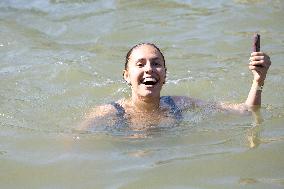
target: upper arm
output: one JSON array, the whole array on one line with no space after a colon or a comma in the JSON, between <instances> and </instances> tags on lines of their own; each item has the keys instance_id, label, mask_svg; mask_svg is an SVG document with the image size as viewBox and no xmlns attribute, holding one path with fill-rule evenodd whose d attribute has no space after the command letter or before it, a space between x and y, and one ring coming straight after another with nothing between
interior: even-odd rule
<instances>
[{"instance_id":1,"label":"upper arm","mask_svg":"<svg viewBox=\"0 0 284 189\"><path fill-rule=\"evenodd\" d=\"M201 107L205 105L206 104L208 103L204 101L199 99L192 98L185 96L174 96L172 97L177 106L182 110L184 110L193 109L197 107Z\"/></svg>"},{"instance_id":2,"label":"upper arm","mask_svg":"<svg viewBox=\"0 0 284 189\"><path fill-rule=\"evenodd\" d=\"M177 105L181 110L185 110L197 108L205 108L203 109L209 108L213 110L214 109L217 111L224 111L235 113L245 114L249 113L247 106L243 103L239 104L228 103L222 102L212 102L198 99L185 96L175 96L173 98Z\"/></svg>"},{"instance_id":3,"label":"upper arm","mask_svg":"<svg viewBox=\"0 0 284 189\"><path fill-rule=\"evenodd\" d=\"M218 108L224 111L228 111L233 113L246 114L250 114L250 113L249 109L250 110L246 104L244 103L238 103L240 104L234 103L233 103L220 102L216 103L217 108Z\"/></svg>"}]
</instances>

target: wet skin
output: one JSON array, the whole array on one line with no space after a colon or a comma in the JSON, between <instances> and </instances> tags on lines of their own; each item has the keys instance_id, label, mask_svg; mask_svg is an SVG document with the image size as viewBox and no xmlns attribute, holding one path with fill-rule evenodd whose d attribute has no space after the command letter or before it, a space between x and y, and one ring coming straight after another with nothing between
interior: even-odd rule
<instances>
[{"instance_id":1,"label":"wet skin","mask_svg":"<svg viewBox=\"0 0 284 189\"><path fill-rule=\"evenodd\" d=\"M130 86L132 91L131 98L118 100L117 103L125 110L126 116L128 121L132 122L134 126L140 123L154 123L158 123L162 120L168 118L171 107L161 101L160 97L160 93L166 78L166 70L164 59L161 53L152 44L143 44L135 47L132 51L129 57L127 67L123 72L123 76ZM263 86L266 75L271 63L269 56L262 52L254 52L251 54L249 68L253 75L253 81L247 98L245 102L237 104L226 103L222 102L209 102L185 96L171 96L171 97L178 108L182 111L192 110L196 108L210 108L216 111L223 111L241 114L249 114L253 111L257 111L260 107L261 103L261 90L259 90L260 86ZM96 107L86 116L86 120L81 124L80 128L85 129L97 123L98 119L105 120L110 117L116 117L117 110L110 104L107 104Z\"/></svg>"},{"instance_id":2,"label":"wet skin","mask_svg":"<svg viewBox=\"0 0 284 189\"><path fill-rule=\"evenodd\" d=\"M158 50L152 46L148 45L142 45L142 46L135 48L129 58L128 66L126 70L124 70L124 79L131 85L132 91L132 101L134 104L142 100L149 103L151 102L155 103L160 97L160 92L165 81L166 75L166 70L164 62L162 56Z\"/></svg>"}]
</instances>

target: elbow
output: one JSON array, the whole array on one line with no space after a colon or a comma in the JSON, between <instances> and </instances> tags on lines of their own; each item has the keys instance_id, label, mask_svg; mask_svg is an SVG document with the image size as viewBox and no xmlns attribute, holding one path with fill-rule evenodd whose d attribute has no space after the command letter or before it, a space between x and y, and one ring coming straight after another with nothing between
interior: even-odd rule
<instances>
[{"instance_id":1,"label":"elbow","mask_svg":"<svg viewBox=\"0 0 284 189\"><path fill-rule=\"evenodd\" d=\"M259 111L261 107L260 103L259 105L255 105L247 104L245 103L246 110L252 112Z\"/></svg>"}]
</instances>

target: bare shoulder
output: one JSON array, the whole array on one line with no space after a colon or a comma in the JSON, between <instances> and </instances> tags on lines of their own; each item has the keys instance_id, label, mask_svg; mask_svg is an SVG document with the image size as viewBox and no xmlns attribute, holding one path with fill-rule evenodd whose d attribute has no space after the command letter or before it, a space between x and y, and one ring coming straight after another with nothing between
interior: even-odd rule
<instances>
[{"instance_id":1,"label":"bare shoulder","mask_svg":"<svg viewBox=\"0 0 284 189\"><path fill-rule=\"evenodd\" d=\"M93 108L88 112L85 115L82 121L77 128L79 130L86 130L94 125L95 125L96 122L100 122L100 120L104 120L104 118L110 117L114 115L115 115L116 111L115 107L113 105L109 104L107 104L103 105L97 106Z\"/></svg>"},{"instance_id":2,"label":"bare shoulder","mask_svg":"<svg viewBox=\"0 0 284 189\"><path fill-rule=\"evenodd\" d=\"M87 113L86 112L85 118L91 118L102 117L106 116L115 112L115 108L110 104L105 104L107 105L103 105L97 106L93 108Z\"/></svg>"}]
</instances>

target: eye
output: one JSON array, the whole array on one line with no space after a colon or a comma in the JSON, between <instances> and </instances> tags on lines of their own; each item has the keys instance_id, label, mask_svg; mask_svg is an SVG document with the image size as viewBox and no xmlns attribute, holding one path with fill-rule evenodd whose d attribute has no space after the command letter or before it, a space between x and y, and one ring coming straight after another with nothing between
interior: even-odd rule
<instances>
[{"instance_id":1,"label":"eye","mask_svg":"<svg viewBox=\"0 0 284 189\"><path fill-rule=\"evenodd\" d=\"M138 66L139 68L143 67L143 64L141 62L139 62L135 65Z\"/></svg>"},{"instance_id":2,"label":"eye","mask_svg":"<svg viewBox=\"0 0 284 189\"><path fill-rule=\"evenodd\" d=\"M154 61L152 64L157 67L161 66L160 62L158 61Z\"/></svg>"},{"instance_id":3,"label":"eye","mask_svg":"<svg viewBox=\"0 0 284 189\"><path fill-rule=\"evenodd\" d=\"M139 59L138 59L136 63L136 66L140 68L141 68L146 64L146 60L143 58Z\"/></svg>"}]
</instances>

